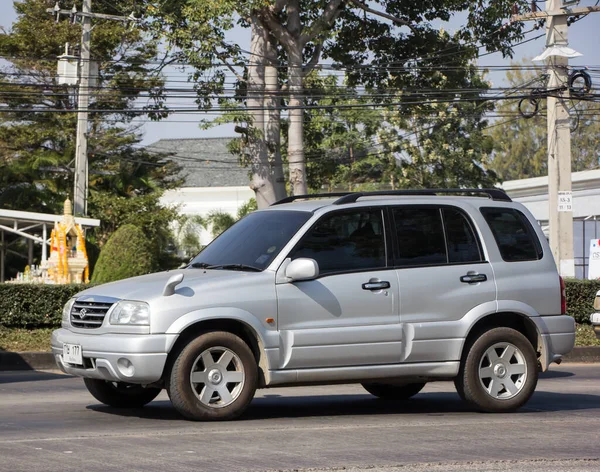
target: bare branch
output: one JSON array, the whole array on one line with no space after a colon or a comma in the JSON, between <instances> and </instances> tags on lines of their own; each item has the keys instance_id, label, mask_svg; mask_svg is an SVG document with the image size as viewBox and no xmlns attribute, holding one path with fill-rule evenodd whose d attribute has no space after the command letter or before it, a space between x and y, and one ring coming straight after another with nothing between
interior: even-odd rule
<instances>
[{"instance_id":1,"label":"bare branch","mask_svg":"<svg viewBox=\"0 0 600 472\"><path fill-rule=\"evenodd\" d=\"M322 16L311 25L307 30L307 32L302 34L300 38L301 45L304 45L313 40L324 31L330 27L340 13L343 7L344 0L330 0L324 10Z\"/></svg>"},{"instance_id":2,"label":"bare branch","mask_svg":"<svg viewBox=\"0 0 600 472\"><path fill-rule=\"evenodd\" d=\"M321 52L323 47L322 43L318 43L315 47L314 51L311 58L304 68L303 69L303 73L305 76L309 74L317 65L320 58Z\"/></svg>"},{"instance_id":3,"label":"bare branch","mask_svg":"<svg viewBox=\"0 0 600 472\"><path fill-rule=\"evenodd\" d=\"M399 25L408 26L411 30L415 30L413 25L408 21L380 11L372 9L367 5L359 0L347 0L352 4L365 11L389 20Z\"/></svg>"},{"instance_id":4,"label":"bare branch","mask_svg":"<svg viewBox=\"0 0 600 472\"><path fill-rule=\"evenodd\" d=\"M243 82L245 81L244 77L237 72L234 68L226 59L222 53L215 52L216 55L221 61L230 71L235 76L238 81Z\"/></svg>"}]
</instances>

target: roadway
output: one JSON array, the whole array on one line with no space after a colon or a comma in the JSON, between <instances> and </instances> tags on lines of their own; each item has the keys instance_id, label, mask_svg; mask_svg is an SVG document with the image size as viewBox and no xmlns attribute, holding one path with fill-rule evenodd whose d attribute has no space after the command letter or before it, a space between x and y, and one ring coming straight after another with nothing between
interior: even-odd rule
<instances>
[{"instance_id":1,"label":"roadway","mask_svg":"<svg viewBox=\"0 0 600 472\"><path fill-rule=\"evenodd\" d=\"M380 401L366 393L359 385L288 388L260 390L244 418L235 422L197 423L183 420L172 407L164 393L144 409L125 411L100 405L88 394L81 380L53 372L0 372L0 471L20 472L43 471L243 471L325 469L329 470L402 472L421 471L503 470L539 472L549 470L574 472L600 470L600 364L563 364L544 374L532 399L521 412L510 414L483 414L472 411L461 402L450 382L431 383L411 401L395 404Z\"/></svg>"}]
</instances>

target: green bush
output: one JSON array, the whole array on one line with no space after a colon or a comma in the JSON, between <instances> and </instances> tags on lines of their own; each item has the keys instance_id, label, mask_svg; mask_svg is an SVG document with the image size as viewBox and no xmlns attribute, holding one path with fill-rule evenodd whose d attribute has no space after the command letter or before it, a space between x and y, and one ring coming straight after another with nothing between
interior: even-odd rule
<instances>
[{"instance_id":1,"label":"green bush","mask_svg":"<svg viewBox=\"0 0 600 472\"><path fill-rule=\"evenodd\" d=\"M55 327L60 326L63 306L74 295L90 286L84 285L52 285L30 284L0 284L0 326L28 328Z\"/></svg>"},{"instance_id":2,"label":"green bush","mask_svg":"<svg viewBox=\"0 0 600 472\"><path fill-rule=\"evenodd\" d=\"M569 279L565 281L567 301L567 313L575 318L577 323L590 324L589 315L594 312L593 304L596 294L600 289L600 280L583 280Z\"/></svg>"},{"instance_id":3,"label":"green bush","mask_svg":"<svg viewBox=\"0 0 600 472\"><path fill-rule=\"evenodd\" d=\"M92 283L100 284L114 281L145 274L152 272L155 263L155 259L152 252L150 242L139 228L130 224L123 225L111 236L102 249L94 270L92 279Z\"/></svg>"}]
</instances>

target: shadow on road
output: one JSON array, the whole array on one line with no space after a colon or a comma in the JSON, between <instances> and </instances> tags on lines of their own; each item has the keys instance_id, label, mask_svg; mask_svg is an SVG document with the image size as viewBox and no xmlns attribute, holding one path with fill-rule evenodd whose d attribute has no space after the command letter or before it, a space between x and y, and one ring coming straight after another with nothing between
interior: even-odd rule
<instances>
[{"instance_id":1,"label":"shadow on road","mask_svg":"<svg viewBox=\"0 0 600 472\"><path fill-rule=\"evenodd\" d=\"M321 396L285 396L273 395L254 399L241 420L246 420L338 416L409 414L424 414L430 416L441 416L460 413L475 413L474 409L460 399L456 393L421 393L409 401L393 402L380 400L368 395L357 394ZM551 412L570 411L600 408L600 395L569 394L539 391L535 393L526 406L516 414L538 414L542 412ZM161 420L181 420L182 418L168 401L157 401L141 409L122 410L100 405L89 405L88 409L102 413L126 417Z\"/></svg>"},{"instance_id":2,"label":"shadow on road","mask_svg":"<svg viewBox=\"0 0 600 472\"><path fill-rule=\"evenodd\" d=\"M12 372L0 372L0 384L23 382L30 382L65 379L73 377L67 374L35 371L14 371Z\"/></svg>"},{"instance_id":3,"label":"shadow on road","mask_svg":"<svg viewBox=\"0 0 600 472\"><path fill-rule=\"evenodd\" d=\"M539 378L541 379L545 379L562 378L571 377L577 375L574 373L565 371L547 370L547 371L539 374Z\"/></svg>"}]
</instances>

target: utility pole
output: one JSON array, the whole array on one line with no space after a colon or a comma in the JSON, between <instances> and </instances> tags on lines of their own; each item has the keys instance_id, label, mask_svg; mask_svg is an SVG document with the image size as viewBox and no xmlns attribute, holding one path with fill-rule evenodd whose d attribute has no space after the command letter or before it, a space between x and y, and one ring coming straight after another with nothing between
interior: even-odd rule
<instances>
[{"instance_id":1,"label":"utility pole","mask_svg":"<svg viewBox=\"0 0 600 472\"><path fill-rule=\"evenodd\" d=\"M92 18L98 18L126 22L137 21L132 13L129 17L92 13L91 8L91 0L83 0L82 11L78 13L75 7L71 10L62 10L57 2L54 8L45 10L55 15L58 23L61 15L69 16L73 22L79 18L81 19L82 31L80 50L79 67L76 143L74 182L73 215L78 216L87 216L88 178L88 167L87 142L89 111L91 47Z\"/></svg>"},{"instance_id":2,"label":"utility pole","mask_svg":"<svg viewBox=\"0 0 600 472\"><path fill-rule=\"evenodd\" d=\"M88 168L87 145L88 122L90 58L91 18L85 14L91 13L91 0L84 0L82 8L82 30L79 67L80 71L80 77L78 93L76 144L74 183L73 215L87 215L88 177Z\"/></svg>"},{"instance_id":3,"label":"utility pole","mask_svg":"<svg viewBox=\"0 0 600 472\"><path fill-rule=\"evenodd\" d=\"M548 92L547 100L548 160L549 220L550 246L560 275L564 277L575 277L573 230L571 167L570 118L567 104L570 94L568 83L568 55L551 53L560 51L552 48L566 48L568 44L568 17L578 16L600 11L600 7L590 7L571 8L567 6L577 2L562 0L546 0L546 11L512 16L511 22L546 19L546 62L549 78L547 86Z\"/></svg>"}]
</instances>

